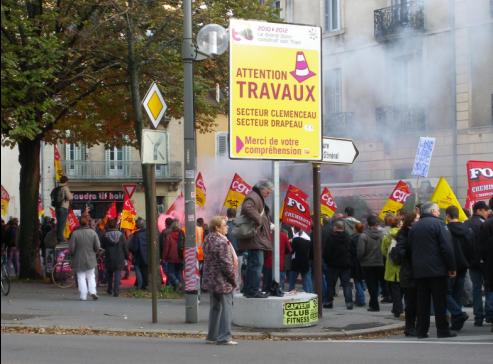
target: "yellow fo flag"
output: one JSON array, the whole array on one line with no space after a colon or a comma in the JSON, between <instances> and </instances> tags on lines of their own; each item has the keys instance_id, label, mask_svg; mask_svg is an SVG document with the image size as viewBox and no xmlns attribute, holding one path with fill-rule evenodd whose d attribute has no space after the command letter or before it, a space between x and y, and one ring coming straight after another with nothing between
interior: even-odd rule
<instances>
[{"instance_id":1,"label":"yellow fo flag","mask_svg":"<svg viewBox=\"0 0 493 364\"><path fill-rule=\"evenodd\" d=\"M56 144L54 147L54 164L56 181L59 182L63 174L63 171L61 163L61 157Z\"/></svg>"},{"instance_id":2,"label":"yellow fo flag","mask_svg":"<svg viewBox=\"0 0 493 364\"><path fill-rule=\"evenodd\" d=\"M133 231L135 228L135 219L137 215L137 213L130 199L127 194L125 194L124 201L123 209L121 215L120 227L123 229L128 229Z\"/></svg>"},{"instance_id":3,"label":"yellow fo flag","mask_svg":"<svg viewBox=\"0 0 493 364\"><path fill-rule=\"evenodd\" d=\"M199 172L196 178L196 205L200 207L204 207L206 202L206 189L203 177L202 176L201 172Z\"/></svg>"},{"instance_id":4,"label":"yellow fo flag","mask_svg":"<svg viewBox=\"0 0 493 364\"><path fill-rule=\"evenodd\" d=\"M453 205L457 207L459 211L459 221L463 222L468 219L464 212L457 198L452 189L444 177L440 177L439 181L431 197L431 201L437 203L441 209L445 209L450 206Z\"/></svg>"},{"instance_id":5,"label":"yellow fo flag","mask_svg":"<svg viewBox=\"0 0 493 364\"><path fill-rule=\"evenodd\" d=\"M2 186L1 187L1 216L5 217L8 215L8 211L10 198L9 194L6 189Z\"/></svg>"}]
</instances>

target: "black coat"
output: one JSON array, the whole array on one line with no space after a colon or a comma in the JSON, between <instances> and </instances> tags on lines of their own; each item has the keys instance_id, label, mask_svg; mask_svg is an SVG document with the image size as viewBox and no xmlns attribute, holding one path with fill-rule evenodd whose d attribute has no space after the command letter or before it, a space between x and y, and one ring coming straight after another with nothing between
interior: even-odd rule
<instances>
[{"instance_id":1,"label":"black coat","mask_svg":"<svg viewBox=\"0 0 493 364\"><path fill-rule=\"evenodd\" d=\"M401 228L398 233L396 237L397 244L395 248L395 254L396 256L395 263L400 265L400 286L403 288L410 288L415 287L415 282L413 273L411 248L410 243L408 237L409 229Z\"/></svg>"},{"instance_id":2,"label":"black coat","mask_svg":"<svg viewBox=\"0 0 493 364\"><path fill-rule=\"evenodd\" d=\"M467 225L460 222L452 222L447 225L452 237L457 268L457 272L465 272L469 266L469 261L473 259L473 240L474 236L473 232Z\"/></svg>"},{"instance_id":3,"label":"black coat","mask_svg":"<svg viewBox=\"0 0 493 364\"><path fill-rule=\"evenodd\" d=\"M415 279L437 277L447 277L449 271L456 271L456 266L453 246L450 233L444 222L440 219L429 214L423 214L420 220L415 223L410 229L408 237L411 245L413 273Z\"/></svg>"},{"instance_id":4,"label":"black coat","mask_svg":"<svg viewBox=\"0 0 493 364\"><path fill-rule=\"evenodd\" d=\"M115 229L113 230L109 230L104 233L101 241L102 247L105 251L105 262L106 268L110 271L115 271L123 269L124 265L124 261L128 258L128 251L124 235L121 231Z\"/></svg>"},{"instance_id":5,"label":"black coat","mask_svg":"<svg viewBox=\"0 0 493 364\"><path fill-rule=\"evenodd\" d=\"M347 269L351 268L352 264L351 255L351 242L350 238L347 233L343 232L331 232L328 236L325 244L325 248L323 253L323 257L326 264L330 267L338 268Z\"/></svg>"},{"instance_id":6,"label":"black coat","mask_svg":"<svg viewBox=\"0 0 493 364\"><path fill-rule=\"evenodd\" d=\"M470 268L475 269L481 269L481 260L480 247L482 244L480 234L481 227L485 220L481 216L477 215L473 215L465 224L472 229L474 233L473 248L474 253L473 258L470 262Z\"/></svg>"},{"instance_id":7,"label":"black coat","mask_svg":"<svg viewBox=\"0 0 493 364\"><path fill-rule=\"evenodd\" d=\"M356 280L363 280L363 275L361 266L357 257L357 249L359 241L360 233L356 233L351 236L351 250L350 248L351 254L351 276Z\"/></svg>"},{"instance_id":8,"label":"black coat","mask_svg":"<svg viewBox=\"0 0 493 364\"><path fill-rule=\"evenodd\" d=\"M135 232L131 239L130 246L130 250L133 254L133 264L140 266L144 266L148 265L148 253L147 236L145 228Z\"/></svg>"},{"instance_id":9,"label":"black coat","mask_svg":"<svg viewBox=\"0 0 493 364\"><path fill-rule=\"evenodd\" d=\"M480 235L482 243L481 250L482 257L485 262L485 273L486 289L493 292L493 217L490 217L481 227Z\"/></svg>"},{"instance_id":10,"label":"black coat","mask_svg":"<svg viewBox=\"0 0 493 364\"><path fill-rule=\"evenodd\" d=\"M313 253L312 242L308 239L303 238L295 235L292 241L293 256L291 269L296 272L301 273L305 273L309 271L310 267L310 261L313 257Z\"/></svg>"}]
</instances>

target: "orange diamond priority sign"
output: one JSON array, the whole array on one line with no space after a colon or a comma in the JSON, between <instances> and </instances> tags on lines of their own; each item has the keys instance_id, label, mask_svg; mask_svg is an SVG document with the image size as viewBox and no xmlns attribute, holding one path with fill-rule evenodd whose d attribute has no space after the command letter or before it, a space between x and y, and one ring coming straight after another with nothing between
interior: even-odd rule
<instances>
[{"instance_id":1,"label":"orange diamond priority sign","mask_svg":"<svg viewBox=\"0 0 493 364\"><path fill-rule=\"evenodd\" d=\"M158 126L167 109L167 105L156 83L153 82L146 95L142 103L155 129Z\"/></svg>"}]
</instances>

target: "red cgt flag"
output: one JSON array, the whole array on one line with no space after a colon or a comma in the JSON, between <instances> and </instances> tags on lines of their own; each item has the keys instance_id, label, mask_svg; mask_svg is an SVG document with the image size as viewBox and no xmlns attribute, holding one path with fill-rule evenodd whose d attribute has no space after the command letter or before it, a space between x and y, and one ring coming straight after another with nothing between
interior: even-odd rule
<instances>
[{"instance_id":1,"label":"red cgt flag","mask_svg":"<svg viewBox=\"0 0 493 364\"><path fill-rule=\"evenodd\" d=\"M281 221L286 224L298 227L304 231L310 231L312 223L309 204L305 199L309 196L303 191L294 185L289 185L284 201Z\"/></svg>"},{"instance_id":2,"label":"red cgt flag","mask_svg":"<svg viewBox=\"0 0 493 364\"><path fill-rule=\"evenodd\" d=\"M106 217L110 220L116 219L118 215L117 212L116 203L114 200L113 202L109 208L106 214Z\"/></svg>"},{"instance_id":3,"label":"red cgt flag","mask_svg":"<svg viewBox=\"0 0 493 364\"><path fill-rule=\"evenodd\" d=\"M330 191L327 187L325 187L320 197L321 209L321 214L330 217L332 217L337 209L337 206L333 197Z\"/></svg>"}]
</instances>

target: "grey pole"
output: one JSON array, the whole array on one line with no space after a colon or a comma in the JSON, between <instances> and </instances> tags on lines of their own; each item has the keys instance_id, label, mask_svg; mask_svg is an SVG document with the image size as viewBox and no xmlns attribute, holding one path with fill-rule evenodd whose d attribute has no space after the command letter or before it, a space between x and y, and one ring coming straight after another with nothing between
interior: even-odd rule
<instances>
[{"instance_id":1,"label":"grey pole","mask_svg":"<svg viewBox=\"0 0 493 364\"><path fill-rule=\"evenodd\" d=\"M322 303L323 299L322 280L322 246L321 242L320 205L320 163L312 163L313 173L313 207L314 209L313 213L314 217L313 226L313 231L314 265L314 285L315 291L318 296L318 314L320 319L322 316Z\"/></svg>"},{"instance_id":2,"label":"grey pole","mask_svg":"<svg viewBox=\"0 0 493 364\"><path fill-rule=\"evenodd\" d=\"M279 266L280 256L283 252L279 253L280 239L280 182L279 161L273 161L274 191L274 225L275 223L274 238L273 256L272 273L273 279L278 283L280 283L280 268Z\"/></svg>"},{"instance_id":3,"label":"grey pole","mask_svg":"<svg viewBox=\"0 0 493 364\"><path fill-rule=\"evenodd\" d=\"M184 70L184 171L185 225L186 231L185 250L195 248L195 189L196 157L194 111L193 82L193 62L195 58L195 54L192 39L192 7L191 0L183 0L184 23L184 27L182 51L182 55ZM188 274L195 271L197 263L195 254L195 259L185 259L185 304L186 312L185 321L188 323L198 323L198 293L196 289L187 291L186 282L190 278Z\"/></svg>"}]
</instances>

